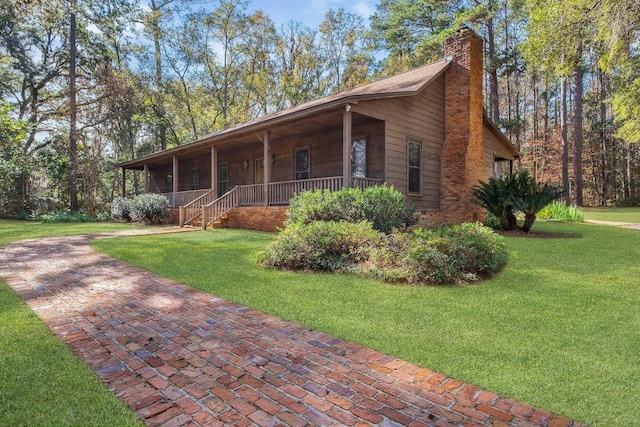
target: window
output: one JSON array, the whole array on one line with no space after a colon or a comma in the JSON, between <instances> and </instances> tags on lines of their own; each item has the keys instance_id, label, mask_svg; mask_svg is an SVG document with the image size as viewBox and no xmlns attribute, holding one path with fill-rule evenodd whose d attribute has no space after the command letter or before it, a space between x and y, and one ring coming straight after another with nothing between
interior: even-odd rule
<instances>
[{"instance_id":1,"label":"window","mask_svg":"<svg viewBox=\"0 0 640 427\"><path fill-rule=\"evenodd\" d=\"M228 192L228 162L218 164L218 197L220 197Z\"/></svg>"},{"instance_id":2,"label":"window","mask_svg":"<svg viewBox=\"0 0 640 427\"><path fill-rule=\"evenodd\" d=\"M367 158L366 151L366 137L360 137L352 140L351 149L351 176L357 178L366 178L366 162Z\"/></svg>"},{"instance_id":3,"label":"window","mask_svg":"<svg viewBox=\"0 0 640 427\"><path fill-rule=\"evenodd\" d=\"M299 180L310 179L310 152L309 148L301 148L295 150L295 179Z\"/></svg>"},{"instance_id":4,"label":"window","mask_svg":"<svg viewBox=\"0 0 640 427\"><path fill-rule=\"evenodd\" d=\"M199 188L199 168L196 167L191 169L191 190L198 190Z\"/></svg>"},{"instance_id":5,"label":"window","mask_svg":"<svg viewBox=\"0 0 640 427\"><path fill-rule=\"evenodd\" d=\"M167 174L165 178L165 192L168 193L173 192L173 179L172 174Z\"/></svg>"},{"instance_id":6,"label":"window","mask_svg":"<svg viewBox=\"0 0 640 427\"><path fill-rule=\"evenodd\" d=\"M421 187L421 143L409 140L408 143L407 167L408 171L408 193L420 193Z\"/></svg>"}]
</instances>

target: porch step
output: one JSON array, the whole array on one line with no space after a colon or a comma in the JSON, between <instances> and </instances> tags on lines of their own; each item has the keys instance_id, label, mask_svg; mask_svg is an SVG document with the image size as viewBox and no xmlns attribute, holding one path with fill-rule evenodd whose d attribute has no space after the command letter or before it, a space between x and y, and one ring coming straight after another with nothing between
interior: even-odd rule
<instances>
[{"instance_id":1,"label":"porch step","mask_svg":"<svg viewBox=\"0 0 640 427\"><path fill-rule=\"evenodd\" d=\"M224 226L228 223L229 219L229 213L227 213L214 222L208 226L209 229L213 229L219 227ZM202 228L202 218L200 214L199 216L192 220L190 224L186 225L194 228Z\"/></svg>"}]
</instances>

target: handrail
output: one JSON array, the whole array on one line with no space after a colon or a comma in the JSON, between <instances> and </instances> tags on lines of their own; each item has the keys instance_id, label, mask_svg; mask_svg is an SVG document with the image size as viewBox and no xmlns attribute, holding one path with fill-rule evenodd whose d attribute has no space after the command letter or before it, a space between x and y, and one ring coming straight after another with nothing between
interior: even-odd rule
<instances>
[{"instance_id":1,"label":"handrail","mask_svg":"<svg viewBox=\"0 0 640 427\"><path fill-rule=\"evenodd\" d=\"M188 225L194 221L201 213L201 207L211 202L211 197L214 193L213 188L205 193L183 206L179 206L179 218L180 226Z\"/></svg>"},{"instance_id":2,"label":"handrail","mask_svg":"<svg viewBox=\"0 0 640 427\"><path fill-rule=\"evenodd\" d=\"M202 207L202 226L203 230L226 214L236 207L240 206L240 199L239 186L235 186L234 188L212 202Z\"/></svg>"}]
</instances>

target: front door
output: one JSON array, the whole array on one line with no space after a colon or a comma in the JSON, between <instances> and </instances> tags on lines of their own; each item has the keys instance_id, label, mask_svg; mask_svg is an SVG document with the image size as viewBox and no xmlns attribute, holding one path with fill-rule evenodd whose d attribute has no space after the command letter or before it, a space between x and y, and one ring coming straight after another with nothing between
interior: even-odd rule
<instances>
[{"instance_id":1,"label":"front door","mask_svg":"<svg viewBox=\"0 0 640 427\"><path fill-rule=\"evenodd\" d=\"M264 160L262 159L258 159L256 160L255 161L255 184L263 184L264 182Z\"/></svg>"}]
</instances>

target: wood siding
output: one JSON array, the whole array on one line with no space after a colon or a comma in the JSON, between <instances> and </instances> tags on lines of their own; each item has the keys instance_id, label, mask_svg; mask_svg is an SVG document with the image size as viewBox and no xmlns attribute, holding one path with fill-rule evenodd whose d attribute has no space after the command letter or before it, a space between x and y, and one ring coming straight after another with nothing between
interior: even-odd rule
<instances>
[{"instance_id":1,"label":"wood siding","mask_svg":"<svg viewBox=\"0 0 640 427\"><path fill-rule=\"evenodd\" d=\"M418 211L431 211L440 209L441 158L445 136L444 93L444 76L440 76L429 85L423 92L416 96L381 100L365 101L353 106L353 111L381 119L386 121L386 172L385 181L401 192L407 194L407 138L422 143L421 182L421 194L408 196Z\"/></svg>"},{"instance_id":2,"label":"wood siding","mask_svg":"<svg viewBox=\"0 0 640 427\"><path fill-rule=\"evenodd\" d=\"M512 152L502 143L497 135L485 124L483 127L483 141L485 165L485 180L495 176L495 159L504 159L513 160L514 157Z\"/></svg>"}]
</instances>

